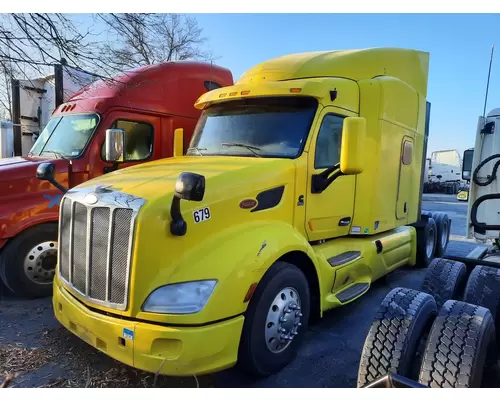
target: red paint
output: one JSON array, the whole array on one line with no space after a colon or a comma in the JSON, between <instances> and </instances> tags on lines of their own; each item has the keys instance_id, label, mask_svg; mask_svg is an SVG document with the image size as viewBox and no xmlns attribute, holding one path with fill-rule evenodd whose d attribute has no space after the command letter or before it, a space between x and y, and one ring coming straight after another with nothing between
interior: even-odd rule
<instances>
[{"instance_id":1,"label":"red paint","mask_svg":"<svg viewBox=\"0 0 500 400\"><path fill-rule=\"evenodd\" d=\"M246 199L241 201L239 206L243 209L250 209L256 206L257 205L257 201L253 199Z\"/></svg>"},{"instance_id":2,"label":"red paint","mask_svg":"<svg viewBox=\"0 0 500 400\"><path fill-rule=\"evenodd\" d=\"M52 161L56 167L56 179L65 187L73 187L87 180L103 174L103 168L112 164L102 160L100 151L105 139L105 131L110 128L116 119L128 119L150 123L154 128L153 156L143 162L173 156L173 134L175 129L184 127L184 151L187 148L200 113L194 106L195 101L206 91L205 82L211 80L222 86L233 85L233 77L228 69L207 63L193 62L169 62L135 69L116 76L112 82L99 82L79 91L68 101L53 112L52 117L77 113L97 112L100 116L100 122L84 152L78 159L74 159L71 168L66 160L49 157L14 157L0 160L0 249L11 238L28 228L44 222L58 222L59 204L49 207L51 201L43 195L54 197L63 194L48 182L35 179L36 167L43 161ZM118 167L124 168L141 162L127 162Z\"/></svg>"}]
</instances>

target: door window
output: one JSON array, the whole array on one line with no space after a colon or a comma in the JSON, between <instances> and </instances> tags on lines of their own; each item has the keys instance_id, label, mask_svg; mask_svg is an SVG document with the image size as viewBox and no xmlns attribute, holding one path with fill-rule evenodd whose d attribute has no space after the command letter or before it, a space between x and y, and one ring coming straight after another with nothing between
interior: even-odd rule
<instances>
[{"instance_id":1,"label":"door window","mask_svg":"<svg viewBox=\"0 0 500 400\"><path fill-rule=\"evenodd\" d=\"M128 162L145 160L151 156L153 148L154 130L153 126L148 123L135 121L123 120L116 120L111 128L116 129L123 129L125 132L125 154L124 161L128 161ZM101 150L102 157L104 160L105 152L104 143Z\"/></svg>"},{"instance_id":2,"label":"door window","mask_svg":"<svg viewBox=\"0 0 500 400\"><path fill-rule=\"evenodd\" d=\"M341 141L342 133L342 129L344 117L333 114L327 114L322 121L318 136L316 143L315 158L315 163L314 165L315 169L321 169L333 167L335 165L340 162Z\"/></svg>"}]
</instances>

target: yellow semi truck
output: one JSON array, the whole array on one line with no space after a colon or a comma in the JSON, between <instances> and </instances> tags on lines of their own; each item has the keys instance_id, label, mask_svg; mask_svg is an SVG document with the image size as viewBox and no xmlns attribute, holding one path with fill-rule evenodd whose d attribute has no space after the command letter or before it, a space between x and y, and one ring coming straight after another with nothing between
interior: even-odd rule
<instances>
[{"instance_id":1,"label":"yellow semi truck","mask_svg":"<svg viewBox=\"0 0 500 400\"><path fill-rule=\"evenodd\" d=\"M316 52L283 56L260 64L247 71L234 86L213 90L200 97L194 106L203 111L186 154L113 172L70 189L63 197L60 212L58 266L54 284L53 306L56 318L74 334L115 359L142 370L177 376L209 373L239 365L254 375L275 374L294 359L310 318L355 300L369 290L371 283L402 265L426 267L435 255L445 251L449 234L448 217L421 212L421 203L430 106L427 100L429 53L395 48ZM106 158L119 163L123 156L124 131L108 130ZM41 165L38 178L53 181L51 164Z\"/></svg>"}]
</instances>

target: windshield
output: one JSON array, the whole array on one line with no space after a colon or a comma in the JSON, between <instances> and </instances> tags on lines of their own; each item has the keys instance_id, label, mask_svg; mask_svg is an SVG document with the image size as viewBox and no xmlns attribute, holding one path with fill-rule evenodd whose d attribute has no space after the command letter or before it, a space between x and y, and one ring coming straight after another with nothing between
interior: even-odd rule
<instances>
[{"instance_id":1,"label":"windshield","mask_svg":"<svg viewBox=\"0 0 500 400\"><path fill-rule=\"evenodd\" d=\"M199 156L214 155L264 157L289 158L295 158L299 156L302 150L312 123L318 104L315 99L307 97L271 97L240 100L233 101L213 106L204 111L197 125L187 154Z\"/></svg>"},{"instance_id":2,"label":"windshield","mask_svg":"<svg viewBox=\"0 0 500 400\"><path fill-rule=\"evenodd\" d=\"M45 155L50 156L76 157L80 155L94 132L99 121L98 114L74 114L76 115L56 116L51 118L30 151L30 155L39 156Z\"/></svg>"}]
</instances>

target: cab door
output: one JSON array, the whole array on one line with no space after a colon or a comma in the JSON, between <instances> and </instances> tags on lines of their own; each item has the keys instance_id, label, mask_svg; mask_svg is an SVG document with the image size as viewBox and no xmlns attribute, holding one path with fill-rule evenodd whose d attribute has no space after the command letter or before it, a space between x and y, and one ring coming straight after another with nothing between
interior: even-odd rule
<instances>
[{"instance_id":1,"label":"cab door","mask_svg":"<svg viewBox=\"0 0 500 400\"><path fill-rule=\"evenodd\" d=\"M106 129L117 128L125 130L125 141L126 145L125 154L125 162L117 164L117 168L120 169L156 159L161 158L161 121L160 117L151 115L120 111L115 111L108 114L101 125L99 135L93 143L94 147L91 158L90 178L96 177L114 170L113 163L105 162L105 133Z\"/></svg>"},{"instance_id":2,"label":"cab door","mask_svg":"<svg viewBox=\"0 0 500 400\"><path fill-rule=\"evenodd\" d=\"M354 175L337 177L326 189L318 193L313 193L312 187L313 183L313 176L335 167L339 171L343 121L346 116L357 116L344 110L341 116L334 107L326 107L318 118L315 130L316 134L312 141L308 156L308 185L306 203L306 218L305 229L310 240L318 240L347 235L350 229L353 216L356 177Z\"/></svg>"}]
</instances>

